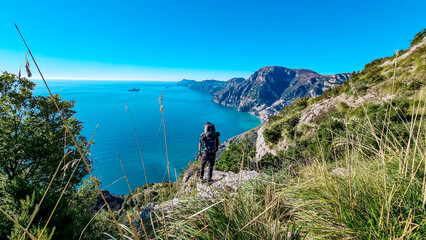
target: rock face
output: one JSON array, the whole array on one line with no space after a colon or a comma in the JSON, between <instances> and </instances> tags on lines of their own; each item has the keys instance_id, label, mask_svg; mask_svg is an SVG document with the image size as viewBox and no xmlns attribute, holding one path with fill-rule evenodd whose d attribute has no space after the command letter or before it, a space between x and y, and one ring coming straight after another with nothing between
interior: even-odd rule
<instances>
[{"instance_id":1,"label":"rock face","mask_svg":"<svg viewBox=\"0 0 426 240\"><path fill-rule=\"evenodd\" d=\"M267 145L263 135L264 130L264 126L262 126L258 129L257 133L256 146L256 158L257 160L261 160L263 156L269 153L273 155L277 155L276 151L274 149L270 149Z\"/></svg>"},{"instance_id":2,"label":"rock face","mask_svg":"<svg viewBox=\"0 0 426 240\"><path fill-rule=\"evenodd\" d=\"M168 201L160 203L149 203L144 207L140 209L142 218L148 219L150 211L156 211L160 216L164 210L166 216L172 212L172 209L176 209L189 204L194 201L207 200L211 201L217 198L222 192L233 193L247 181L260 177L259 173L255 171L248 171L244 170L239 173L215 171L213 173L213 183L203 183L198 180L198 172L195 168L185 171L183 179L178 184L179 189L176 197ZM184 197L188 194L192 195L190 198Z\"/></svg>"},{"instance_id":3,"label":"rock face","mask_svg":"<svg viewBox=\"0 0 426 240\"><path fill-rule=\"evenodd\" d=\"M124 201L124 197L122 194L121 196L112 194L108 191L106 190L102 190L102 194L103 194L110 207L112 211L116 211L120 210L122 205ZM105 210L108 208L102 206L105 204L101 196L98 196L96 205L92 208L92 211L97 211L101 209L103 207L104 211Z\"/></svg>"},{"instance_id":4,"label":"rock face","mask_svg":"<svg viewBox=\"0 0 426 240\"><path fill-rule=\"evenodd\" d=\"M213 171L213 183L209 184L206 184L199 181L197 172L193 171L186 172L181 185L181 194L196 191L196 195L197 197L206 199L211 198L216 198L220 191L226 191L228 192L235 191L243 184L250 179L254 179L259 177L259 173L255 171L248 171L244 170L239 173L215 171Z\"/></svg>"},{"instance_id":5,"label":"rock face","mask_svg":"<svg viewBox=\"0 0 426 240\"><path fill-rule=\"evenodd\" d=\"M181 85L187 86L193 89L202 91L213 95L213 101L220 104L237 108L239 111L248 112L264 121L281 110L299 97L315 97L323 93L327 89L340 84L349 79L350 74L346 73L330 75L322 75L311 70L305 69L293 69L277 66L269 66L260 69L247 79L239 78L234 78L224 82L209 80L199 82L184 80L178 83Z\"/></svg>"},{"instance_id":6,"label":"rock face","mask_svg":"<svg viewBox=\"0 0 426 240\"><path fill-rule=\"evenodd\" d=\"M249 130L245 132L224 141L219 147L219 149L216 154L216 161L220 160L222 155L228 148L232 143L238 144L244 141L248 141L247 144L249 148L250 148L256 144L256 140L258 137L258 130L260 126Z\"/></svg>"}]
</instances>

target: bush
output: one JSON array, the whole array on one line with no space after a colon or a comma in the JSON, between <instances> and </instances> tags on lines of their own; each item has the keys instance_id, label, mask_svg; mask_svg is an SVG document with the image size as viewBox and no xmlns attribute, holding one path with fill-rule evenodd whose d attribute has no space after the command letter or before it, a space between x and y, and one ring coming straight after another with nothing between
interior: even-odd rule
<instances>
[{"instance_id":1,"label":"bush","mask_svg":"<svg viewBox=\"0 0 426 240\"><path fill-rule=\"evenodd\" d=\"M243 161L243 169L247 169L251 170L257 168L254 158L256 153L255 151L255 147L248 147L248 139L238 144L232 143L228 148L222 155L220 161L216 165L216 169L222 171L231 171L235 173L239 173L240 169L242 161Z\"/></svg>"},{"instance_id":2,"label":"bush","mask_svg":"<svg viewBox=\"0 0 426 240\"><path fill-rule=\"evenodd\" d=\"M52 217L43 236L47 239L51 236L56 239L76 239L91 217L90 208L95 201L90 195L83 195L79 194L86 188L80 184L88 172L83 163L77 160L82 157L76 148L80 148L90 167L92 162L89 156L89 149L90 143L81 135L82 125L74 116L74 101L63 101L58 94L52 97L33 96L32 93L35 83L4 71L0 77L0 197L0 204L7 213L14 216L23 226L27 226L32 215L38 205L40 207L29 230L32 234L38 234L47 222L52 213ZM2 238L9 236L13 238L22 235L22 231L2 216L0 222L0 234ZM62 192L62 196L53 215L52 212ZM56 102L62 114L62 118L58 113L54 103ZM48 186L50 187L44 198L43 202L39 204ZM77 145L72 141L71 134L75 137ZM62 169L58 175L58 169Z\"/></svg>"},{"instance_id":3,"label":"bush","mask_svg":"<svg viewBox=\"0 0 426 240\"><path fill-rule=\"evenodd\" d=\"M417 44L421 42L426 35L426 28L416 34L414 38L411 42L411 46L417 45Z\"/></svg>"},{"instance_id":4,"label":"bush","mask_svg":"<svg viewBox=\"0 0 426 240\"><path fill-rule=\"evenodd\" d=\"M277 127L270 127L265 129L263 133L265 140L265 141L270 143L277 144L278 142L282 137L281 133L281 129Z\"/></svg>"}]
</instances>

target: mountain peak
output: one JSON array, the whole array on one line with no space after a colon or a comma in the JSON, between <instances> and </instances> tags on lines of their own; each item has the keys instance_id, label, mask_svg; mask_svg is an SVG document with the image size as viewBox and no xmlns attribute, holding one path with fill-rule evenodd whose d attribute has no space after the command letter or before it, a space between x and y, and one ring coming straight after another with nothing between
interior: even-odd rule
<instances>
[{"instance_id":1,"label":"mountain peak","mask_svg":"<svg viewBox=\"0 0 426 240\"><path fill-rule=\"evenodd\" d=\"M320 95L325 90L336 85L340 84L349 79L349 73L330 75L322 75L314 71L307 69L295 69L279 66L267 66L259 69L248 78L233 78L225 82L205 80L200 82L187 82L182 81L179 83L195 90L199 90L213 95L213 101L220 104L237 108L240 111L249 112L253 115L265 120L279 111L299 97L316 96Z\"/></svg>"}]
</instances>

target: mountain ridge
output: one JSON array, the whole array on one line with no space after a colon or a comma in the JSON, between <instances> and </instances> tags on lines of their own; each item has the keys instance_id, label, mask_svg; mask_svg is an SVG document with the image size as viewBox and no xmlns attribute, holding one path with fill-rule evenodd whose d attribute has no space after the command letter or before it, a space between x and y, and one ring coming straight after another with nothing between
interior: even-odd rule
<instances>
[{"instance_id":1,"label":"mountain ridge","mask_svg":"<svg viewBox=\"0 0 426 240\"><path fill-rule=\"evenodd\" d=\"M213 96L213 101L219 104L236 108L240 111L249 113L265 121L271 116L276 114L286 106L290 104L299 97L315 97L323 93L327 89L340 84L349 79L350 73L344 73L329 75L323 75L309 69L295 69L279 66L266 66L258 70L247 79L241 78L233 78L225 82L216 80L209 80L197 81L184 79L177 84L207 93Z\"/></svg>"}]
</instances>

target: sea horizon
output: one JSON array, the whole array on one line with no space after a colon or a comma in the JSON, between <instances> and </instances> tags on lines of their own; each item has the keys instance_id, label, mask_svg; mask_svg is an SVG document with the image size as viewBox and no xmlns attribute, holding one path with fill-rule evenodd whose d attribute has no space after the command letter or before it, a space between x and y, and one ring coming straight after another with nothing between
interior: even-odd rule
<instances>
[{"instance_id":1,"label":"sea horizon","mask_svg":"<svg viewBox=\"0 0 426 240\"><path fill-rule=\"evenodd\" d=\"M225 82L229 80L222 80L210 78L202 79L198 79L200 80L194 79L184 78L180 80L150 80L130 79L95 79L75 78L45 78L46 81L96 81L117 82L158 82L169 83L173 82L177 83L183 80L192 80L196 81L211 80ZM34 81L38 81L43 82L43 78L32 78L29 80Z\"/></svg>"}]
</instances>

